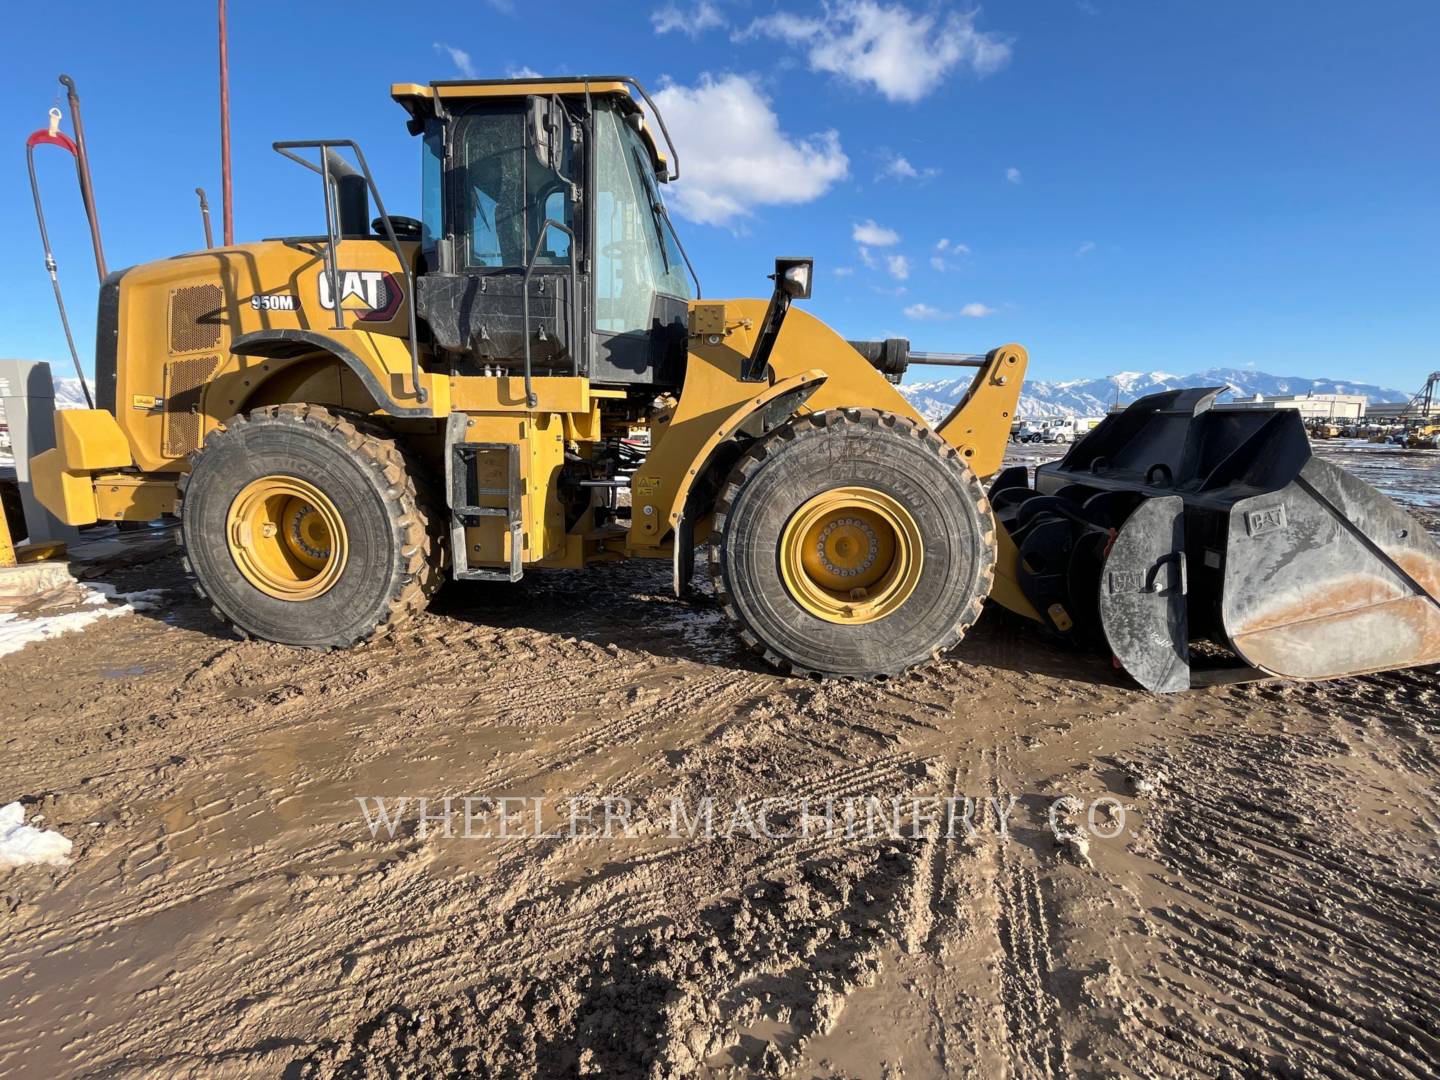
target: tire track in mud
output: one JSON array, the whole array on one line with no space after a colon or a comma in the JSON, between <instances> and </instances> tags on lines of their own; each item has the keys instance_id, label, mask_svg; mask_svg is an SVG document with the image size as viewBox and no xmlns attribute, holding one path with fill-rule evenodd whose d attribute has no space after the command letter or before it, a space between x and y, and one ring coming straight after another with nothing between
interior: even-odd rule
<instances>
[{"instance_id":1,"label":"tire track in mud","mask_svg":"<svg viewBox=\"0 0 1440 1080\"><path fill-rule=\"evenodd\" d=\"M582 841L536 842L501 856L479 899L488 906L510 912L506 925L529 919L533 931L543 933L546 952L583 946L615 927L618 911L630 922L656 918L677 901L676 875L661 886L653 884L654 864L670 861L667 855L629 859L625 873L599 887L583 886L568 895L565 904L520 903L546 880L545 866L555 860L564 860L564 846ZM670 723L678 716L699 710L724 712L730 702L751 692L747 685L724 686L735 679L711 675L649 698L627 713L597 727L592 726L541 752L521 752L519 759L478 777L477 788L482 789L541 775L616 744L622 734L629 733L635 741L653 725ZM412 963L412 974L446 967L443 957L428 962ZM489 945L473 944L493 957L486 963L490 968L505 943L498 938Z\"/></svg>"},{"instance_id":2,"label":"tire track in mud","mask_svg":"<svg viewBox=\"0 0 1440 1080\"><path fill-rule=\"evenodd\" d=\"M478 786L483 787L540 776L559 766L573 766L578 759L620 744L638 741L657 726L691 722L693 715L726 714L735 701L749 695L757 676L719 671L684 680L678 687L656 689L618 717L585 729L540 752L521 751L516 759L478 777ZM660 915L667 897L660 889L641 887L615 891L583 889L580 895L581 903L568 905L547 928L548 948L579 946L615 924L614 903L620 902L630 918L644 919ZM503 910L542 879L533 858L519 853L514 858L501 861L515 863L514 873L500 872L497 881L487 883L486 898ZM610 680L617 686L627 685L635 673L633 668L618 666L608 655ZM443 960L412 959L411 974L419 974L445 967ZM411 678L443 677L444 672L412 671ZM564 686L564 673L552 670L550 684ZM643 881L647 875L641 866L624 877ZM431 889L431 903L443 906L442 898ZM594 680L586 684L587 692L595 692ZM511 884L498 889L507 878ZM476 672L481 679L489 673Z\"/></svg>"},{"instance_id":3,"label":"tire track in mud","mask_svg":"<svg viewBox=\"0 0 1440 1080\"><path fill-rule=\"evenodd\" d=\"M697 877L684 871L689 863L700 869L714 856L697 847L632 859L623 879L644 882L656 873L666 878L664 886L629 889L623 883L604 890L590 886L564 890L559 900L538 900L517 911L516 918L543 933L549 953L577 950L608 932L613 935L616 904L624 904L626 925L640 924L677 910L674 903L694 896ZM771 1017L759 1003L816 984L815 963L804 950L784 964L771 959L757 969L735 973L712 988L708 997L724 1002L726 1012L770 1024L794 1022L797 1014L787 1006ZM831 860L864 858L854 847L873 848L873 842L820 839L749 847L731 867L728 879L762 883L745 888L765 888L764 883L803 877ZM909 754L893 753L867 765L833 768L803 785L800 790L817 797L874 792L876 784L925 777L924 763ZM914 884L925 879L918 868L901 875L903 887L889 908L892 927L875 942L898 940L915 917L924 888ZM824 1029L840 1013L847 991L842 984L814 998L806 1022L815 1032ZM771 1039L765 1046L760 1063L772 1072L784 1053L799 1054L805 1037L803 1029L791 1039ZM573 755L590 744L593 732L567 742L561 756ZM732 1041L718 1048L708 1042L708 1054L739 1052ZM702 685L694 696L713 700L713 689ZM717 731L744 720L726 719ZM926 874L944 873L943 863ZM679 707L688 708L692 701L680 700ZM557 848L549 857L560 858ZM897 860L909 857L892 853Z\"/></svg>"},{"instance_id":4,"label":"tire track in mud","mask_svg":"<svg viewBox=\"0 0 1440 1080\"><path fill-rule=\"evenodd\" d=\"M359 652L324 658L290 652L247 643L225 644L189 680L180 714L230 713L241 723L225 725L223 737L188 739L186 747L194 759L209 759L208 771L214 772L216 760L227 756L226 743L279 730L302 715L313 722L318 708L325 715L342 715L358 705L368 710L384 706L386 698L427 694L431 683L445 684L458 666L456 656L434 657L431 633L414 635L429 658L391 668L387 656L362 656ZM725 687L734 677L714 673L672 689L662 688L600 729L585 730L511 774L533 775L622 741L636 741L653 726L673 723L698 710L723 710L750 691L749 686ZM137 896L133 888L112 911L92 912L92 917L70 927L50 927L44 947L62 950L79 946L87 936L115 930L239 887L256 888L277 874L254 866L230 874L228 868L208 869L175 886L161 882ZM597 646L583 644L562 670L551 665L545 677L528 680L533 686L559 687L552 700L565 704L567 680L584 686L587 695L622 690L632 681L636 665L620 663ZM263 711L261 720L235 705L250 694L260 696L305 681L312 687L299 702L284 696ZM291 969L302 980L317 960L316 949L301 949L295 963L266 958L272 977L257 982L284 986ZM244 814L238 795L196 809L196 819L179 830L181 841L197 827L229 813ZM164 836L133 850L126 875L163 854ZM632 915L655 911L633 890L624 902ZM332 851L312 849L289 853L301 862L322 862ZM494 668L466 671L464 683L495 682ZM444 890L426 884L432 909L445 909ZM532 641L521 641L521 647L499 650L508 656L538 653ZM444 965L416 957L410 975ZM581 928L579 936L600 932L605 919ZM393 921L394 912L364 913ZM467 692L470 708L485 705ZM315 688L316 669L323 670L323 684ZM545 698L543 694L525 702L533 708ZM595 677L603 666L607 688ZM455 649L462 661L469 650ZM517 877L535 876L522 868ZM421 900L411 893L407 905ZM403 942L405 933L391 935Z\"/></svg>"},{"instance_id":5,"label":"tire track in mud","mask_svg":"<svg viewBox=\"0 0 1440 1080\"><path fill-rule=\"evenodd\" d=\"M1068 1075L1066 1050L1059 1026L1060 1006L1049 985L1054 964L1049 937L1050 916L1030 852L1019 845L997 821L996 871L992 882L998 903L996 926L1001 952L1001 993L1011 1061L1020 1076L1058 1078ZM1013 810L1012 760L1007 742L1002 739L987 750L991 804L987 812L998 819L1003 799Z\"/></svg>"},{"instance_id":6,"label":"tire track in mud","mask_svg":"<svg viewBox=\"0 0 1440 1080\"><path fill-rule=\"evenodd\" d=\"M904 945L909 952L933 948L937 922L943 917L942 900L953 847L955 842L946 813L942 813L927 823L915 872L910 916L906 921ZM941 792L954 799L959 793L959 770L952 761L946 765L940 784Z\"/></svg>"},{"instance_id":7,"label":"tire track in mud","mask_svg":"<svg viewBox=\"0 0 1440 1080\"><path fill-rule=\"evenodd\" d=\"M450 999L394 1008L360 1025L348 1040L322 1047L297 1063L300 1076L326 1077L464 1070L505 1075L570 1072L575 1061L586 1073L688 1077L704 1066L774 1074L799 1057L808 1039L833 1027L849 989L873 980L883 943L899 934L903 895L913 863L893 845L848 853L745 886L737 899L716 901L660 924L628 926L562 965L490 981ZM758 1029L768 1032L764 1039L746 1033Z\"/></svg>"},{"instance_id":8,"label":"tire track in mud","mask_svg":"<svg viewBox=\"0 0 1440 1080\"><path fill-rule=\"evenodd\" d=\"M1345 792L1348 773L1322 757L1337 749L1311 737L1239 733L1194 739L1198 753L1154 755L1145 767L1164 778L1163 796L1152 823L1154 857L1165 870L1169 901L1152 914L1165 951L1166 974L1154 978L1163 995L1131 1013L1131 1025L1150 1048L1183 1065L1343 1076L1428 1077L1440 1072L1440 1034L1434 1026L1434 1004L1440 997L1434 938L1440 907L1433 884L1412 877L1413 863L1362 843L1335 795L1327 805L1304 797L1311 791ZM1197 992L1233 1019L1222 1037L1191 1008L1175 1008L1175 1000L1193 1002ZM1263 789L1253 788L1263 770Z\"/></svg>"},{"instance_id":9,"label":"tire track in mud","mask_svg":"<svg viewBox=\"0 0 1440 1080\"><path fill-rule=\"evenodd\" d=\"M618 598L614 642L592 596L577 639L569 618L522 611L553 591L559 606L583 597L590 586L513 596L482 624L442 613L422 616L392 641L329 657L147 628L130 643L108 628L98 639L123 668L136 654L170 642L176 670L107 684L88 674L80 696L105 713L113 733L62 722L63 694L31 699L40 723L8 744L44 763L18 767L62 792L93 771L107 800L194 798L156 837L143 813L110 825L52 897L66 907L27 915L0 965L0 976L85 980L126 992L87 938L136 939L157 974L138 1015L96 1005L84 1021L55 1016L56 1043L71 1039L89 1072L240 1074L373 1075L571 1075L822 1074L892 1019L874 1011L926 989L897 1036L915 1048L905 1070L1053 1078L1067 1073L1425 1076L1438 1074L1435 1024L1434 867L1346 822L1343 806L1371 758L1407 792L1406 816L1436 775L1433 676L1390 675L1312 688L1243 687L1194 696L1171 710L1129 710L1138 694L1019 668L1053 659L1048 651L980 628L956 655L999 653L1010 668L976 669L954 659L882 684L816 684L707 659L691 643L651 648L646 636L679 617L648 594ZM378 840L290 829L232 857L188 854L197 841L242 840L298 790L327 797L364 767L371 776L462 751L472 735L483 747L436 782L484 790L546 781L634 793L658 806L677 794L846 796L1025 792L1010 839L958 841L927 825L922 838L880 842L842 836L595 848L575 839L464 850L408 833ZM1107 723L1118 714L1139 772L1166 775L1124 903L1112 905L1117 854L1094 875L1052 865L1034 802L1064 766L1034 748ZM298 757L288 793L256 782L246 757L319 726L324 760ZM1117 949L1116 996L1078 1009L1076 986L1095 975L1076 955L1144 923L1143 944ZM634 592L653 583L640 574L609 579ZM182 667L209 658L211 666L187 681ZM155 950L152 939L174 927L176 943ZM1254 733L1292 727L1276 744ZM173 861L151 861L158 837Z\"/></svg>"}]
</instances>

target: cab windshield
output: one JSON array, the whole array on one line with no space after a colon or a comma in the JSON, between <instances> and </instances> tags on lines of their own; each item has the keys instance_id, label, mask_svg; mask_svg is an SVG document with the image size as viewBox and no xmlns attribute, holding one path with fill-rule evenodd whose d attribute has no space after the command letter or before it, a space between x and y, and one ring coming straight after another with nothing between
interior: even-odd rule
<instances>
[{"instance_id":1,"label":"cab windshield","mask_svg":"<svg viewBox=\"0 0 1440 1080\"><path fill-rule=\"evenodd\" d=\"M688 301L691 294L682 255L662 200L651 163L650 152L639 132L614 104L602 104L596 114L596 329L617 333L651 330L656 294Z\"/></svg>"}]
</instances>

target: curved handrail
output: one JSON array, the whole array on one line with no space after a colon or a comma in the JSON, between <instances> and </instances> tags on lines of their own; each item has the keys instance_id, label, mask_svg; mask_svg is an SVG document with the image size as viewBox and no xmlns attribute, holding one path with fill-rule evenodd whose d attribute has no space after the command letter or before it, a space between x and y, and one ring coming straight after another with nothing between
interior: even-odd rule
<instances>
[{"instance_id":1,"label":"curved handrail","mask_svg":"<svg viewBox=\"0 0 1440 1080\"><path fill-rule=\"evenodd\" d=\"M338 280L338 246L341 240L333 213L328 152L330 148L347 147L352 150L364 176L390 246L405 277L408 299L407 309L412 381L417 401L421 404L427 403L429 394L421 381L416 313L416 294L414 277L410 264L405 258L392 223L362 151L354 140L307 140L274 142L271 147L285 157L322 175L325 191L327 237L330 253L328 270L338 330L344 328ZM320 148L320 165L314 164L291 150Z\"/></svg>"}]
</instances>

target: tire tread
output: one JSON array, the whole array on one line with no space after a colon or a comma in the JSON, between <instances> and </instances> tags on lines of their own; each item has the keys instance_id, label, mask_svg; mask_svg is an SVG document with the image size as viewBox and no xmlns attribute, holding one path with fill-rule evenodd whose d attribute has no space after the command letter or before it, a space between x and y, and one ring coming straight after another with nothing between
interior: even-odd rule
<instances>
[{"instance_id":1,"label":"tire tread","mask_svg":"<svg viewBox=\"0 0 1440 1080\"><path fill-rule=\"evenodd\" d=\"M323 650L336 647L347 647L387 635L425 606L444 581L444 521L432 484L424 479L428 473L422 463L387 430L360 414L302 402L267 406L231 418L207 437L207 447L234 437L233 433L248 425L266 423L303 426L321 432L383 479L404 566L376 623L350 640L323 646L300 646ZM179 477L176 511L183 524L176 534L182 553L182 565L199 597L209 603L216 617L243 640L252 636L218 608L201 584L186 550L183 503L192 472L187 471ZM204 447L188 456L191 470L205 451Z\"/></svg>"},{"instance_id":2,"label":"tire tread","mask_svg":"<svg viewBox=\"0 0 1440 1080\"><path fill-rule=\"evenodd\" d=\"M984 523L981 540L988 554L975 596L931 651L932 661L958 644L983 611L984 601L993 586L997 549L996 528L983 485L958 451L928 427L908 417L872 408L846 408L803 414L756 440L735 464L720 491L715 505L710 548L711 577L717 600L742 641L774 667L798 677L854 679L858 676L836 676L801 666L765 645L740 612L724 581L722 558L727 521L736 498L779 443L795 441L809 429L830 433L846 428L881 430L920 442L962 475L965 489ZM870 678L895 676L918 665L910 664L871 673Z\"/></svg>"}]
</instances>

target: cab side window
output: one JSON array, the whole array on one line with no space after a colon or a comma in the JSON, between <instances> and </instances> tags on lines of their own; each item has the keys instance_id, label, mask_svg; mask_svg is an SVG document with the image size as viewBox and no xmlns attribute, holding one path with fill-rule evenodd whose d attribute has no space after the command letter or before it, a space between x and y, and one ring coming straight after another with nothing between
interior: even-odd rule
<instances>
[{"instance_id":1,"label":"cab side window","mask_svg":"<svg viewBox=\"0 0 1440 1080\"><path fill-rule=\"evenodd\" d=\"M526 142L525 116L517 105L477 108L465 117L461 145L462 178L458 214L465 227L463 258L465 266L524 268L539 238L545 220L550 217L573 228L570 186L558 173L542 164ZM537 265L569 265L569 240L561 230L549 229Z\"/></svg>"}]
</instances>

